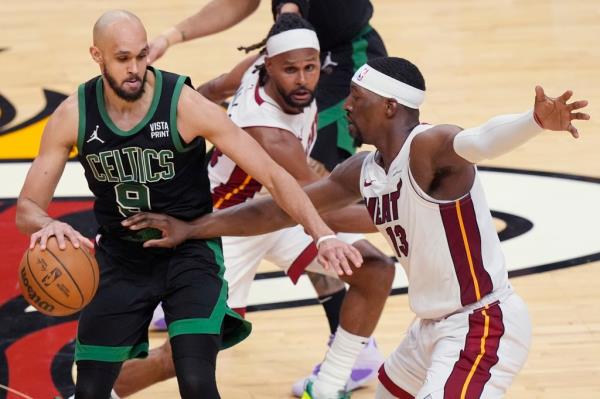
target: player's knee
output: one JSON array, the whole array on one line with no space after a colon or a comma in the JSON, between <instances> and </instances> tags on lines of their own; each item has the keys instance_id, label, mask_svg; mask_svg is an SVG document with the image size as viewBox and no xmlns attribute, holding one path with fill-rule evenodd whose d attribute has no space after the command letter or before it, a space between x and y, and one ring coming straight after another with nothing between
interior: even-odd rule
<instances>
[{"instance_id":1,"label":"player's knee","mask_svg":"<svg viewBox=\"0 0 600 399\"><path fill-rule=\"evenodd\" d=\"M381 257L378 257L377 261L379 265L380 271L380 275L382 279L388 286L390 288L395 276L396 267L394 262L389 257L385 255Z\"/></svg>"},{"instance_id":2,"label":"player's knee","mask_svg":"<svg viewBox=\"0 0 600 399\"><path fill-rule=\"evenodd\" d=\"M75 387L75 399L105 399L110 396L111 388L112 388L121 368L121 363L90 361L77 361L77 379Z\"/></svg>"},{"instance_id":3,"label":"player's knee","mask_svg":"<svg viewBox=\"0 0 600 399\"><path fill-rule=\"evenodd\" d=\"M214 371L214 367L208 362L200 362L196 360L194 361L196 368L187 367L180 371L177 376L179 386L180 394L183 399L201 398L214 399L219 399L220 397L217 388Z\"/></svg>"},{"instance_id":4,"label":"player's knee","mask_svg":"<svg viewBox=\"0 0 600 399\"><path fill-rule=\"evenodd\" d=\"M389 257L378 253L374 254L363 255L364 262L362 267L368 275L367 279L371 286L376 287L373 289L379 289L385 291L390 291L395 275L395 264Z\"/></svg>"}]
</instances>

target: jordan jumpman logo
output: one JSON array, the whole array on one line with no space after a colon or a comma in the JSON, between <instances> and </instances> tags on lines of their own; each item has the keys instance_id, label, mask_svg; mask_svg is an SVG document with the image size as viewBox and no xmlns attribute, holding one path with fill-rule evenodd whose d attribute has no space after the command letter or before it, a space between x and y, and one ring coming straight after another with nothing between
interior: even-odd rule
<instances>
[{"instance_id":1,"label":"jordan jumpman logo","mask_svg":"<svg viewBox=\"0 0 600 399\"><path fill-rule=\"evenodd\" d=\"M96 127L89 139L85 142L88 143L94 140L97 140L104 144L105 143L98 135L98 131L99 125L96 125Z\"/></svg>"}]
</instances>

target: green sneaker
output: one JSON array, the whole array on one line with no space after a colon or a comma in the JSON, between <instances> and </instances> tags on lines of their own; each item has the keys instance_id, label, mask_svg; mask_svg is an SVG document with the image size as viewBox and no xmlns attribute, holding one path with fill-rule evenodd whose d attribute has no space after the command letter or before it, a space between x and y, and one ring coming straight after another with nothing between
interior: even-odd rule
<instances>
[{"instance_id":1,"label":"green sneaker","mask_svg":"<svg viewBox=\"0 0 600 399\"><path fill-rule=\"evenodd\" d=\"M312 388L314 381L308 381L304 392L301 398L302 399L315 399L312 392ZM345 392L347 391L339 391L337 397L335 398L330 398L333 399L350 399L351 395L351 391Z\"/></svg>"}]
</instances>

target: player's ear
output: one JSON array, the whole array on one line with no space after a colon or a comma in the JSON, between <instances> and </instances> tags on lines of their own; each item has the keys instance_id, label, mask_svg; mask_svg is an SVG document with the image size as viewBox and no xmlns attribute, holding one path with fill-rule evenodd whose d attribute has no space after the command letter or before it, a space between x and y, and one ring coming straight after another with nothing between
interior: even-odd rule
<instances>
[{"instance_id":1,"label":"player's ear","mask_svg":"<svg viewBox=\"0 0 600 399\"><path fill-rule=\"evenodd\" d=\"M89 51L92 57L95 62L100 64L103 63L103 59L102 54L99 48L95 46L90 46Z\"/></svg>"},{"instance_id":2,"label":"player's ear","mask_svg":"<svg viewBox=\"0 0 600 399\"><path fill-rule=\"evenodd\" d=\"M265 57L265 67L268 74L270 74L273 66L273 62L272 61L269 57Z\"/></svg>"},{"instance_id":3,"label":"player's ear","mask_svg":"<svg viewBox=\"0 0 600 399\"><path fill-rule=\"evenodd\" d=\"M385 99L385 113L388 118L390 118L394 116L398 110L398 103L396 100L388 98L389 99Z\"/></svg>"}]
</instances>

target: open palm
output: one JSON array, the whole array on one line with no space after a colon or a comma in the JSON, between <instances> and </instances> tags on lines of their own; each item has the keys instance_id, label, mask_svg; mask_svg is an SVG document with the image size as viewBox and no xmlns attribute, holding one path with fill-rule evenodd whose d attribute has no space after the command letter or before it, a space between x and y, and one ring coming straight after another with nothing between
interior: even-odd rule
<instances>
[{"instance_id":1,"label":"open palm","mask_svg":"<svg viewBox=\"0 0 600 399\"><path fill-rule=\"evenodd\" d=\"M535 90L536 92L534 111L538 123L545 129L557 131L569 131L573 137L578 138L579 136L578 130L572 124L572 120L590 120L590 115L582 112L572 112L585 107L589 103L585 100L576 101L569 103L566 102L572 97L573 93L570 89L557 98L553 98L546 96L541 86L536 86Z\"/></svg>"}]
</instances>

